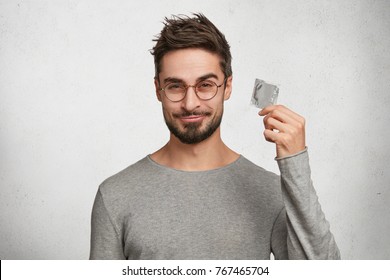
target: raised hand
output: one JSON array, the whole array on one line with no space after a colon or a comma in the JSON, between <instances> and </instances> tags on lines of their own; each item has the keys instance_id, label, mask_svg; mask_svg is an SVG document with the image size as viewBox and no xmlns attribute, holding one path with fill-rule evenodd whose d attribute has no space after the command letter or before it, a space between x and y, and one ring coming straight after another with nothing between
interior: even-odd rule
<instances>
[{"instance_id":1,"label":"raised hand","mask_svg":"<svg viewBox=\"0 0 390 280\"><path fill-rule=\"evenodd\" d=\"M282 105L272 105L262 109L259 113L260 116L264 116L263 122L265 127L264 134L265 139L276 144L276 153L278 158L284 157L298 153L305 149L305 119L301 116Z\"/></svg>"}]
</instances>

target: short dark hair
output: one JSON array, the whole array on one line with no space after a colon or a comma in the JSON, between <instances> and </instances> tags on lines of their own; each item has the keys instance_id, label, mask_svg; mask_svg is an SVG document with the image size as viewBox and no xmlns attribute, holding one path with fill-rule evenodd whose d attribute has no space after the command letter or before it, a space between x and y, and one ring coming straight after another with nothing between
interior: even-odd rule
<instances>
[{"instance_id":1,"label":"short dark hair","mask_svg":"<svg viewBox=\"0 0 390 280\"><path fill-rule=\"evenodd\" d=\"M167 53L174 50L190 48L200 48L215 53L221 57L220 66L225 78L232 75L230 47L225 37L216 27L211 21L206 18L203 14L199 13L200 14L192 14L196 17L191 18L187 16L183 16L173 15L170 19L166 17L164 24L165 25L160 34L154 40L156 43L150 53L154 56L155 70L155 78L158 79L158 76L161 71L161 58Z\"/></svg>"}]
</instances>

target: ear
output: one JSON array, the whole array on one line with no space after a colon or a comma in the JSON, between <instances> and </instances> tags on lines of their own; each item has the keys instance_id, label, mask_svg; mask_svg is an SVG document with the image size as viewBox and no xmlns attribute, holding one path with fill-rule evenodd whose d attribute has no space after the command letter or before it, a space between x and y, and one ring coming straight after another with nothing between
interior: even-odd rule
<instances>
[{"instance_id":1,"label":"ear","mask_svg":"<svg viewBox=\"0 0 390 280\"><path fill-rule=\"evenodd\" d=\"M226 81L226 84L224 92L224 99L225 101L229 99L231 95L232 91L232 75L228 77Z\"/></svg>"},{"instance_id":2,"label":"ear","mask_svg":"<svg viewBox=\"0 0 390 280\"><path fill-rule=\"evenodd\" d=\"M158 81L157 78L154 78L154 82L156 95L157 99L161 102L162 101L161 94L160 86Z\"/></svg>"}]
</instances>

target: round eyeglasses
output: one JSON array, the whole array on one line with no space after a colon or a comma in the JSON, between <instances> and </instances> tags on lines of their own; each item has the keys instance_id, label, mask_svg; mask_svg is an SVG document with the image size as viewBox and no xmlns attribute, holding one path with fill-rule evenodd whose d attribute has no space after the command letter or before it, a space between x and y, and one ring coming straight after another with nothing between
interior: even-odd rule
<instances>
[{"instance_id":1,"label":"round eyeglasses","mask_svg":"<svg viewBox=\"0 0 390 280\"><path fill-rule=\"evenodd\" d=\"M193 87L196 95L200 99L206 101L211 99L216 96L219 88L226 82L226 77L222 83L222 84L218 85L214 82L209 80L205 80L201 81L194 85L187 85L181 82L169 82L164 88L160 88L161 91L164 91L165 95L169 100L173 102L177 102L182 101L185 97L187 93L189 87Z\"/></svg>"}]
</instances>

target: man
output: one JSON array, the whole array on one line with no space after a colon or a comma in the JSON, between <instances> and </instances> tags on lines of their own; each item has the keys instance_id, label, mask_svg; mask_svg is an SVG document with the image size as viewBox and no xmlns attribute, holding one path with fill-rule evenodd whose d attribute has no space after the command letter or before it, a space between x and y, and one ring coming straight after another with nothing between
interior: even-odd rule
<instances>
[{"instance_id":1,"label":"man","mask_svg":"<svg viewBox=\"0 0 390 280\"><path fill-rule=\"evenodd\" d=\"M225 145L220 137L220 130L224 101L229 99L232 91L232 76L230 48L223 34L203 14L197 14L192 17L175 17L166 20L165 26L157 39L152 52L155 62L155 85L157 98L161 103L165 121L170 131L170 139L165 146L103 182L97 193L92 214L91 259L269 259L271 253L278 259L339 259L339 252L312 185L305 141L304 118L281 105L266 107L258 113L264 117L265 139L276 144L276 157L281 173L280 177L257 166Z\"/></svg>"}]
</instances>

